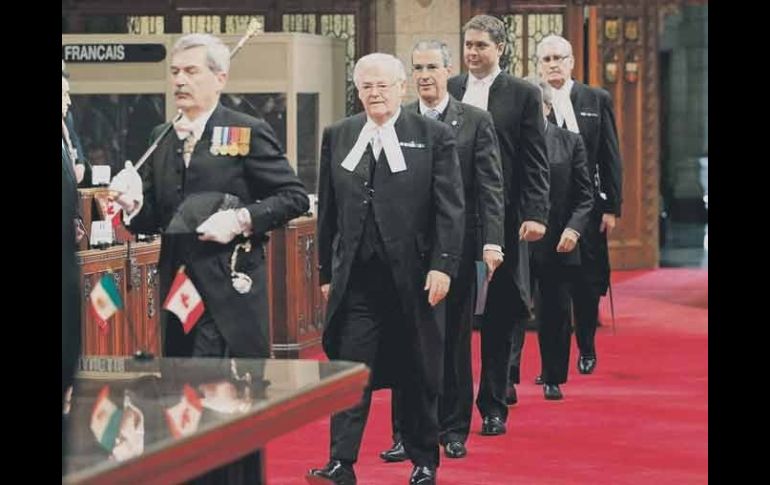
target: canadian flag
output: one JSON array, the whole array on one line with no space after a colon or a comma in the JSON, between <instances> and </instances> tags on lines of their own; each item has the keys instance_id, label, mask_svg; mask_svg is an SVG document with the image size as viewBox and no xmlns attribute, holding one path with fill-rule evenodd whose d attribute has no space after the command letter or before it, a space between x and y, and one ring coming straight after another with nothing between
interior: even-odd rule
<instances>
[{"instance_id":1,"label":"canadian flag","mask_svg":"<svg viewBox=\"0 0 770 485\"><path fill-rule=\"evenodd\" d=\"M187 384L184 384L183 394L179 403L165 410L165 414L168 425L172 435L177 438L191 434L197 430L202 414L202 404L195 390Z\"/></svg>"},{"instance_id":2,"label":"canadian flag","mask_svg":"<svg viewBox=\"0 0 770 485\"><path fill-rule=\"evenodd\" d=\"M121 214L122 208L118 203L114 201L110 202L108 201L105 208L105 220L110 220L112 227L116 227L120 226L121 222Z\"/></svg>"},{"instance_id":3,"label":"canadian flag","mask_svg":"<svg viewBox=\"0 0 770 485\"><path fill-rule=\"evenodd\" d=\"M187 276L185 272L185 267L184 265L179 268L168 295L164 303L163 308L172 312L179 318L182 323L185 334L189 333L204 312L204 305L201 297L191 280Z\"/></svg>"}]
</instances>

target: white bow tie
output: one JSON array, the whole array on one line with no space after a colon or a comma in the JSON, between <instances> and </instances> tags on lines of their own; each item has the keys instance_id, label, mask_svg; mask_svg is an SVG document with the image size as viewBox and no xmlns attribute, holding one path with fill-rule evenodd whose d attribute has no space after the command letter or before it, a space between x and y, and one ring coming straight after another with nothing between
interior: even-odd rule
<instances>
[{"instance_id":1,"label":"white bow tie","mask_svg":"<svg viewBox=\"0 0 770 485\"><path fill-rule=\"evenodd\" d=\"M174 124L174 129L179 139L182 140L186 139L189 135L194 133L194 123L184 119L180 119L177 123Z\"/></svg>"}]
</instances>

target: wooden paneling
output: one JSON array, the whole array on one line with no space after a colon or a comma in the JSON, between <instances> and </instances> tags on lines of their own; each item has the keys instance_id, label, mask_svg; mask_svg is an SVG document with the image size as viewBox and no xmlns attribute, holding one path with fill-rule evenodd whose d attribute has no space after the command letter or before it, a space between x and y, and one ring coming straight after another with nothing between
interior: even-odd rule
<instances>
[{"instance_id":1,"label":"wooden paneling","mask_svg":"<svg viewBox=\"0 0 770 485\"><path fill-rule=\"evenodd\" d=\"M116 246L105 249L93 249L78 252L78 258L81 268L82 345L82 354L87 355L133 355L138 349L160 355L160 330L157 269L160 242L156 241L151 243L135 243ZM89 294L105 273L114 278L125 307L112 316L104 329L100 328L90 310Z\"/></svg>"},{"instance_id":2,"label":"wooden paneling","mask_svg":"<svg viewBox=\"0 0 770 485\"><path fill-rule=\"evenodd\" d=\"M286 228L274 231L271 238L272 270L272 307L273 353L280 358L298 358L317 353L320 349L320 345L325 307L320 291L317 265L316 218L303 217L290 221Z\"/></svg>"},{"instance_id":3,"label":"wooden paneling","mask_svg":"<svg viewBox=\"0 0 770 485\"><path fill-rule=\"evenodd\" d=\"M596 55L591 56L591 85L601 85L610 92L613 98L623 165L623 200L622 217L610 240L611 265L615 269L656 267L659 259L658 236L659 186L659 153L657 47L658 38L657 31L658 18L656 4L652 2L606 2L591 8L589 19L590 30L589 41L595 45ZM617 62L617 76L614 81L606 78L606 65L611 62ZM607 22L615 22L617 35L612 39L607 30Z\"/></svg>"}]
</instances>

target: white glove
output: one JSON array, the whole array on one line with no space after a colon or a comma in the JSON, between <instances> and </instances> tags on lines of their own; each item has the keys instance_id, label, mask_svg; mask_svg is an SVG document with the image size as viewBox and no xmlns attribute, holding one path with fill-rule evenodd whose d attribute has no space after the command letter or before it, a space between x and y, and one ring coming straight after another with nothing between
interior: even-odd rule
<instances>
[{"instance_id":1,"label":"white glove","mask_svg":"<svg viewBox=\"0 0 770 485\"><path fill-rule=\"evenodd\" d=\"M131 214L132 216L139 212L143 203L143 194L142 181L140 176L130 161L126 161L125 168L115 175L108 189L118 194L115 200L123 209L126 216Z\"/></svg>"},{"instance_id":2,"label":"white glove","mask_svg":"<svg viewBox=\"0 0 770 485\"><path fill-rule=\"evenodd\" d=\"M242 233L243 229L234 209L219 211L212 215L195 229L200 234L199 239L203 241L214 241L222 244L226 244L233 240L235 236Z\"/></svg>"}]
</instances>

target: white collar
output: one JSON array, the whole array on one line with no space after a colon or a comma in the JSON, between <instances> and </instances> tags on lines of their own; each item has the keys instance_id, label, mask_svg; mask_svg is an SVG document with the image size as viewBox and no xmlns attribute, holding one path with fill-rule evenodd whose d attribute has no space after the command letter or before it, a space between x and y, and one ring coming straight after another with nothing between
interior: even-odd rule
<instances>
[{"instance_id":1,"label":"white collar","mask_svg":"<svg viewBox=\"0 0 770 485\"><path fill-rule=\"evenodd\" d=\"M401 110L400 105L395 114L382 125L378 125L367 116L367 121L361 130L354 145L341 164L343 168L351 172L354 170L360 161L365 151L367 146L374 137L379 135L381 143L391 170L394 173L406 170L406 165L397 135L394 126L396 121L400 115Z\"/></svg>"},{"instance_id":2,"label":"white collar","mask_svg":"<svg viewBox=\"0 0 770 485\"><path fill-rule=\"evenodd\" d=\"M441 102L440 102L434 107L430 107L425 104L420 97L419 103L420 113L423 114L428 110L431 109L437 110L441 115L445 111L449 103L449 94L445 92L445 95Z\"/></svg>"},{"instance_id":3,"label":"white collar","mask_svg":"<svg viewBox=\"0 0 770 485\"><path fill-rule=\"evenodd\" d=\"M186 139L191 130L196 140L201 139L203 132L208 121L216 108L218 103L215 103L213 107L208 111L203 113L194 120L190 120L187 115L183 115L181 119L175 124L175 132L180 140ZM181 130L176 128L184 128Z\"/></svg>"},{"instance_id":4,"label":"white collar","mask_svg":"<svg viewBox=\"0 0 770 485\"><path fill-rule=\"evenodd\" d=\"M483 78L478 78L470 72L469 75L469 83L473 84L474 81L481 84L485 86L490 85L494 82L495 78L502 72L499 66L500 65L496 65L491 72L491 73Z\"/></svg>"}]
</instances>

